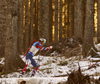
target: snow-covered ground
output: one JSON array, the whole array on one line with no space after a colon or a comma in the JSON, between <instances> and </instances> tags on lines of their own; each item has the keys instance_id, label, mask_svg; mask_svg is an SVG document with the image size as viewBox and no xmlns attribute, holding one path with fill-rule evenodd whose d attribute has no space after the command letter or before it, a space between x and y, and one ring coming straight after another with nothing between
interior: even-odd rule
<instances>
[{"instance_id":1,"label":"snow-covered ground","mask_svg":"<svg viewBox=\"0 0 100 84\"><path fill-rule=\"evenodd\" d=\"M87 74L91 76L91 77L98 78L100 77L100 57L96 58L92 58L91 56L88 57L83 59L83 57L81 56L76 56L68 58L65 56L46 56L39 64L40 66L35 76L36 77L28 77L18 78L18 77L20 73L18 72L11 73L5 76L8 77L8 79L7 77L6 79L4 75L1 76L4 77L0 79L0 84L18 84L18 80L22 79L26 81L26 84L49 84L47 83L54 84L58 84L56 83L67 81L68 75L67 77L67 73L71 73L73 71L78 70L78 69L80 65L81 70L84 75L88 75ZM99 50L100 48L100 44L97 44L96 46ZM34 56L34 59L37 60L39 56ZM4 58L3 58L0 63L3 63ZM41 58L43 57L41 56L40 56ZM99 53L100 55L100 52L98 52Z\"/></svg>"},{"instance_id":2,"label":"snow-covered ground","mask_svg":"<svg viewBox=\"0 0 100 84\"><path fill-rule=\"evenodd\" d=\"M26 81L26 84L57 84L57 83L66 81L67 77L31 77L29 78L4 78L0 79L0 84L19 84L17 83L21 80Z\"/></svg>"}]
</instances>

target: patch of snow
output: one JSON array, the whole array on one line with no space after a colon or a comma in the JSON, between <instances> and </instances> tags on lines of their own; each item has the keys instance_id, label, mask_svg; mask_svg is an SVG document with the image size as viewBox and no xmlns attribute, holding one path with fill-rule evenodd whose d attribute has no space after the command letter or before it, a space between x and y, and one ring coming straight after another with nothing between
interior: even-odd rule
<instances>
[{"instance_id":1,"label":"patch of snow","mask_svg":"<svg viewBox=\"0 0 100 84\"><path fill-rule=\"evenodd\" d=\"M33 84L34 81L34 84L49 84L47 83L58 84L56 83L67 81L68 76L66 75L67 76L63 76L64 75L73 71L78 70L78 69L80 65L81 70L84 75L88 75L87 74L91 76L92 74L95 78L99 78L100 76L100 62L91 62L91 60L100 60L100 58L93 58L90 56L86 58L84 58L81 56L76 56L68 58L67 58L64 56L60 57L62 56L58 56L54 55L57 53L55 52L52 53L53 56L45 56L41 62L39 64L40 66L35 76L34 77L30 77L18 78L18 77L20 73L18 72L11 73L6 75L6 77L9 77L7 78L6 79L4 75L1 75L3 78L0 79L0 84L18 84L18 80L21 79L22 79L26 81L26 84ZM39 55L37 56L32 57L37 61L38 61L38 58L42 59L43 56ZM94 64L97 63L97 66L94 67L89 69L90 65ZM4 64L4 58L2 58L0 62L2 64ZM59 64L62 62L66 62L65 65L64 64L63 66ZM98 49L100 48L100 44L94 46L98 47ZM23 61L25 61L25 58L23 58ZM64 77L60 77L61 74L62 76ZM23 57L23 55L20 56ZM99 51L98 53L100 53ZM58 77L55 77L56 76Z\"/></svg>"}]
</instances>

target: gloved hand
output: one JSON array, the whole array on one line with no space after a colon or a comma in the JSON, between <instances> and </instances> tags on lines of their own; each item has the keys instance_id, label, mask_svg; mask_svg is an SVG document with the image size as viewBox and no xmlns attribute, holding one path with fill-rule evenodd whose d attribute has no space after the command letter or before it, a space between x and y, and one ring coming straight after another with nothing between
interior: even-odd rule
<instances>
[{"instance_id":1,"label":"gloved hand","mask_svg":"<svg viewBox=\"0 0 100 84\"><path fill-rule=\"evenodd\" d=\"M52 49L53 47L54 46L50 46L49 49Z\"/></svg>"}]
</instances>

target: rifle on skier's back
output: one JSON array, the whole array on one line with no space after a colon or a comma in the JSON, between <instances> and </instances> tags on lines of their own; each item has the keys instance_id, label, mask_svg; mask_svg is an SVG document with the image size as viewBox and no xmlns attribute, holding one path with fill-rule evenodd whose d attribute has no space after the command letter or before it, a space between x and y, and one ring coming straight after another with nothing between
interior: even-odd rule
<instances>
[{"instance_id":1,"label":"rifle on skier's back","mask_svg":"<svg viewBox=\"0 0 100 84\"><path fill-rule=\"evenodd\" d=\"M25 54L22 58L22 59L26 56L30 49L32 45L32 44L36 42L35 38L31 43L30 47L28 48ZM40 34L39 32L37 36L36 39L38 36L39 34L40 36Z\"/></svg>"},{"instance_id":2,"label":"rifle on skier's back","mask_svg":"<svg viewBox=\"0 0 100 84\"><path fill-rule=\"evenodd\" d=\"M28 48L25 54L22 58L22 59L26 56L30 49L32 45L32 44L36 42L35 38L31 43L30 47Z\"/></svg>"}]
</instances>

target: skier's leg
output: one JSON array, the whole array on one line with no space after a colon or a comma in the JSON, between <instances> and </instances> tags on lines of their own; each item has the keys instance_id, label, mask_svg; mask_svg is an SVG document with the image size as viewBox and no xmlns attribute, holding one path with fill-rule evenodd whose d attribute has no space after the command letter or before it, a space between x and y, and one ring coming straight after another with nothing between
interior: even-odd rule
<instances>
[{"instance_id":1,"label":"skier's leg","mask_svg":"<svg viewBox=\"0 0 100 84\"><path fill-rule=\"evenodd\" d=\"M31 64L35 67L32 72L32 75L34 75L38 69L38 65L34 59L31 59Z\"/></svg>"},{"instance_id":2,"label":"skier's leg","mask_svg":"<svg viewBox=\"0 0 100 84\"><path fill-rule=\"evenodd\" d=\"M26 61L26 65L24 69L22 70L22 74L23 74L29 69L29 65L30 61L28 58Z\"/></svg>"}]
</instances>

